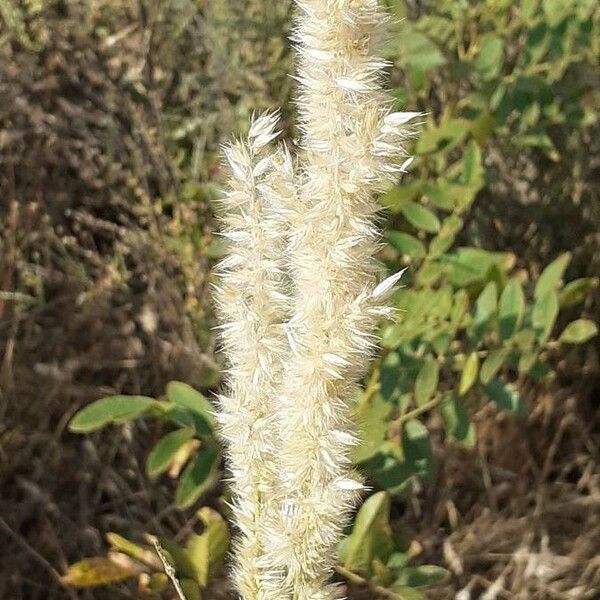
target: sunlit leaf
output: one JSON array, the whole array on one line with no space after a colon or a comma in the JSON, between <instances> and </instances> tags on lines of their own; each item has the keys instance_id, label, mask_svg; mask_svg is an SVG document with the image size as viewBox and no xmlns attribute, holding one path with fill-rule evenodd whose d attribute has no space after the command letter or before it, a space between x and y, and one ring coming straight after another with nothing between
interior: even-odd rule
<instances>
[{"instance_id":1,"label":"sunlit leaf","mask_svg":"<svg viewBox=\"0 0 600 600\"><path fill-rule=\"evenodd\" d=\"M560 291L559 298L559 303L561 307L567 307L576 305L584 301L590 291L598 287L599 282L598 278L580 278L566 284L564 288Z\"/></svg>"},{"instance_id":2,"label":"sunlit leaf","mask_svg":"<svg viewBox=\"0 0 600 600\"><path fill-rule=\"evenodd\" d=\"M553 289L542 296L538 296L533 306L531 321L536 337L542 342L546 341L550 335L559 312L559 306L557 294Z\"/></svg>"},{"instance_id":3,"label":"sunlit leaf","mask_svg":"<svg viewBox=\"0 0 600 600\"><path fill-rule=\"evenodd\" d=\"M415 399L418 406L422 406L429 401L437 389L439 372L439 367L437 362L434 358L430 356L424 362L417 376L415 383Z\"/></svg>"},{"instance_id":4,"label":"sunlit leaf","mask_svg":"<svg viewBox=\"0 0 600 600\"><path fill-rule=\"evenodd\" d=\"M509 348L501 348L490 351L483 363L480 370L480 379L483 384L489 383L498 372L505 362L509 354L510 350Z\"/></svg>"},{"instance_id":5,"label":"sunlit leaf","mask_svg":"<svg viewBox=\"0 0 600 600\"><path fill-rule=\"evenodd\" d=\"M459 387L459 394L462 395L466 394L471 388L477 379L479 368L479 358L476 351L470 353L466 361L462 371Z\"/></svg>"},{"instance_id":6,"label":"sunlit leaf","mask_svg":"<svg viewBox=\"0 0 600 600\"><path fill-rule=\"evenodd\" d=\"M489 282L485 287L479 296L475 304L475 313L472 327L473 337L477 341L481 339L487 327L488 323L495 313L497 306L497 288L495 282Z\"/></svg>"},{"instance_id":7,"label":"sunlit leaf","mask_svg":"<svg viewBox=\"0 0 600 600\"><path fill-rule=\"evenodd\" d=\"M502 67L503 57L503 42L501 38L491 32L482 36L480 40L480 46L475 63L475 68L483 80L488 80L498 75Z\"/></svg>"},{"instance_id":8,"label":"sunlit leaf","mask_svg":"<svg viewBox=\"0 0 600 600\"><path fill-rule=\"evenodd\" d=\"M117 563L107 558L101 557L85 558L69 566L67 572L61 579L63 584L70 585L80 588L93 587L116 583L120 582L137 575L139 571Z\"/></svg>"},{"instance_id":9,"label":"sunlit leaf","mask_svg":"<svg viewBox=\"0 0 600 600\"><path fill-rule=\"evenodd\" d=\"M501 295L498 307L498 315L500 334L503 340L509 339L521 325L525 307L525 298L521 283L517 278L511 278L505 287Z\"/></svg>"},{"instance_id":10,"label":"sunlit leaf","mask_svg":"<svg viewBox=\"0 0 600 600\"><path fill-rule=\"evenodd\" d=\"M584 319L578 319L568 324L567 326L561 334L558 341L562 343L577 344L584 343L593 337L598 333L598 327L594 322Z\"/></svg>"},{"instance_id":11,"label":"sunlit leaf","mask_svg":"<svg viewBox=\"0 0 600 600\"><path fill-rule=\"evenodd\" d=\"M226 522L219 513L208 507L203 507L197 513L204 526L204 530L200 535L190 534L186 543L185 550L195 571L194 580L204 588L209 581L219 569L229 548L229 530Z\"/></svg>"},{"instance_id":12,"label":"sunlit leaf","mask_svg":"<svg viewBox=\"0 0 600 600\"><path fill-rule=\"evenodd\" d=\"M407 202L401 207L401 212L410 223L417 228L432 233L438 232L440 228L440 222L436 215L430 210L423 206L414 202Z\"/></svg>"},{"instance_id":13,"label":"sunlit leaf","mask_svg":"<svg viewBox=\"0 0 600 600\"><path fill-rule=\"evenodd\" d=\"M201 414L206 421L214 426L214 408L211 403L207 400L205 396L187 384L177 381L170 381L167 386L167 397L170 401L180 405Z\"/></svg>"},{"instance_id":14,"label":"sunlit leaf","mask_svg":"<svg viewBox=\"0 0 600 600\"><path fill-rule=\"evenodd\" d=\"M542 272L536 284L534 294L536 299L544 296L547 292L556 290L560 287L564 273L571 259L571 254L568 252L561 255L547 266Z\"/></svg>"},{"instance_id":15,"label":"sunlit leaf","mask_svg":"<svg viewBox=\"0 0 600 600\"><path fill-rule=\"evenodd\" d=\"M424 258L426 254L426 250L424 244L414 236L403 232L393 231L387 231L384 236L387 242L394 248L404 255L407 255L413 258L418 259Z\"/></svg>"},{"instance_id":16,"label":"sunlit leaf","mask_svg":"<svg viewBox=\"0 0 600 600\"><path fill-rule=\"evenodd\" d=\"M157 403L154 399L143 396L116 395L100 399L90 404L78 412L69 423L69 429L74 432L81 433L94 431L112 423L121 424L135 419L149 412Z\"/></svg>"}]
</instances>

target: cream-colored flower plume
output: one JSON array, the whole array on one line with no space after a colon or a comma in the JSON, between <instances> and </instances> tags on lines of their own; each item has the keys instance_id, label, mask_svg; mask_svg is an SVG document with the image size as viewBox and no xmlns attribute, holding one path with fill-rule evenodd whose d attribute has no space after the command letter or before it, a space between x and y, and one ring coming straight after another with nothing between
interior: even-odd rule
<instances>
[{"instance_id":1,"label":"cream-colored flower plume","mask_svg":"<svg viewBox=\"0 0 600 600\"><path fill-rule=\"evenodd\" d=\"M286 338L283 327L289 302L283 292L285 285L284 255L285 223L281 215L279 193L287 193L286 181L292 178L291 157L281 149L271 152L268 144L279 135L275 130L278 119L277 114L264 114L252 122L247 140L231 144L223 150L231 168L230 188L222 201L221 219L224 225L222 234L229 242L230 252L218 267L220 277L215 289L222 341L227 362L227 390L219 397L221 410L218 415L222 437L227 445L235 519L240 531L235 558L234 574L237 588L245 599L279 600L278 594L268 594L271 580L281 580L281 573L275 575L261 561L264 552L265 516L276 480L274 459L273 424L276 412L275 398L281 377L281 361L286 353Z\"/></svg>"},{"instance_id":2,"label":"cream-colored flower plume","mask_svg":"<svg viewBox=\"0 0 600 600\"><path fill-rule=\"evenodd\" d=\"M388 18L377 0L297 0L298 106L301 144L295 173L285 147L262 159L253 139L272 140L274 123L262 135L252 139L253 125L248 146L233 146L227 151L234 174L231 191L226 201L233 212L227 217L234 253L224 261L226 277L219 296L224 318L225 345L230 361L231 398L223 398L223 431L230 448L230 463L242 540L238 552L238 588L244 599L325 600L337 597L336 587L329 582L335 562L335 548L363 487L351 464L350 450L356 443L351 415L357 383L377 345L373 332L378 319L389 314L384 299L393 289L401 273L378 284L379 267L374 257L380 245L375 194L396 178L410 163L402 144L412 133L410 122L419 114L391 112L391 101L381 85L386 64L378 54Z\"/></svg>"}]
</instances>

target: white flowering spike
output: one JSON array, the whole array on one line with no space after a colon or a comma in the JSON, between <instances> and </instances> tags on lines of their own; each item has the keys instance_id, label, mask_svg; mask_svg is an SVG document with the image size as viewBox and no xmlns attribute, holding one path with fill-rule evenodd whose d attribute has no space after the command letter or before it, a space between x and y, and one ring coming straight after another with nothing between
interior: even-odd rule
<instances>
[{"instance_id":1,"label":"white flowering spike","mask_svg":"<svg viewBox=\"0 0 600 600\"><path fill-rule=\"evenodd\" d=\"M269 113L252 122L248 142L235 144L225 149L233 175L225 201L225 235L234 249L221 263L221 280L216 289L220 310L222 339L228 361L229 392L221 398L221 430L228 447L236 517L241 533L236 559L236 585L244 600L329 600L339 597L338 587L329 582L335 562L335 548L364 487L352 469L350 451L356 443L351 415L356 386L376 348L375 327L378 320L393 313L384 303L399 281L402 271L378 283L380 268L374 257L380 244L374 193L382 190L411 164L402 145L414 132L410 123L421 114L392 112L390 99L381 82L386 62L378 56L387 18L379 0L296 0L298 11L294 37L298 58L298 98L300 150L297 168L284 144L270 155L265 148L276 138L277 115Z\"/></svg>"},{"instance_id":2,"label":"white flowering spike","mask_svg":"<svg viewBox=\"0 0 600 600\"><path fill-rule=\"evenodd\" d=\"M378 207L373 196L407 166L403 142L413 133L408 125L419 113L391 113L389 100L380 83L385 62L377 55L387 18L378 0L297 0L298 12L295 40L299 59L298 73L299 93L298 102L301 150L297 202L289 207L288 271L291 283L291 317L285 328L290 351L280 386L277 411L279 495L280 512L269 526L266 563L285 573L281 600L323 600L338 597L337 587L328 583L335 562L335 548L362 489L352 472L350 454L353 444L351 410L357 382L364 372L375 345L372 332L382 313L381 303L401 277L399 273L377 285L378 266L374 258L380 244L376 222Z\"/></svg>"},{"instance_id":3,"label":"white flowering spike","mask_svg":"<svg viewBox=\"0 0 600 600\"><path fill-rule=\"evenodd\" d=\"M234 514L240 531L235 556L234 574L236 585L243 598L250 600L280 600L277 590L270 592L271 582L282 578L260 559L264 554L265 514L269 506L268 497L276 482L274 436L273 432L275 408L274 402L281 375L281 360L287 351L287 340L283 327L288 304L284 289L284 265L285 221L279 208L285 202L277 196L290 188L280 170L286 159L283 150L272 152L266 147L276 136L277 115L266 113L253 121L247 141L234 143L223 150L232 172L228 191L222 201L221 219L223 224L222 235L231 242L229 253L219 265L220 282L214 288L220 320L221 338L227 363L227 392L220 397L220 433L226 444L232 485Z\"/></svg>"}]
</instances>

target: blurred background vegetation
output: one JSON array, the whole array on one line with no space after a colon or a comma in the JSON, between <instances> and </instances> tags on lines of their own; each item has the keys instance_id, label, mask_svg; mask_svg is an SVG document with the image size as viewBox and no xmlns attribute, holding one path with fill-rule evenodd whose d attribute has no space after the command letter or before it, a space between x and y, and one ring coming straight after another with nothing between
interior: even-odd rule
<instances>
[{"instance_id":1,"label":"blurred background vegetation","mask_svg":"<svg viewBox=\"0 0 600 600\"><path fill-rule=\"evenodd\" d=\"M212 204L223 178L218 145L246 128L252 111L282 105L287 134L293 138L292 57L287 40L291 25L290 0L0 0L0 598L25 599L174 597L148 535L155 535L191 598L227 598L228 591L221 567L229 546L227 491L219 482L222 466L206 399L219 384L219 369L208 289L211 266L224 250L213 233ZM391 272L408 265L407 286L396 294L397 320L382 326L383 353L368 376L356 407L364 442L353 458L374 488L340 548L338 576L352 598L597 599L600 588L600 438L598 337L600 254L600 10L594 0L388 0L397 21L386 48L397 107L426 112L411 175L383 196L386 224L381 260Z\"/></svg>"}]
</instances>

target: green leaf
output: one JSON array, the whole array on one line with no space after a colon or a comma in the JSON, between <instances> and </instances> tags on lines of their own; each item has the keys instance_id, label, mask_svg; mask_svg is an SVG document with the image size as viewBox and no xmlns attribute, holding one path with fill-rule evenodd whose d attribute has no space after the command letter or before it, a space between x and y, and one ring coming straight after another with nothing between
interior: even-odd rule
<instances>
[{"instance_id":1,"label":"green leaf","mask_svg":"<svg viewBox=\"0 0 600 600\"><path fill-rule=\"evenodd\" d=\"M401 208L401 212L410 223L416 228L432 233L438 232L440 228L440 221L434 213L428 209L414 202L410 201L405 203Z\"/></svg>"},{"instance_id":2,"label":"green leaf","mask_svg":"<svg viewBox=\"0 0 600 600\"><path fill-rule=\"evenodd\" d=\"M360 463L369 459L376 453L386 437L388 426L388 416L393 406L378 394L369 398L367 402L361 402L357 409L357 420L359 424L359 434L360 444L352 449L352 458L354 463Z\"/></svg>"},{"instance_id":3,"label":"green leaf","mask_svg":"<svg viewBox=\"0 0 600 600\"><path fill-rule=\"evenodd\" d=\"M394 213L400 212L400 210L405 203L416 199L421 192L423 185L419 180L415 183L394 187L383 195L381 198L381 204Z\"/></svg>"},{"instance_id":4,"label":"green leaf","mask_svg":"<svg viewBox=\"0 0 600 600\"><path fill-rule=\"evenodd\" d=\"M475 312L472 329L474 338L477 342L483 337L489 321L493 316L497 307L497 288L495 282L491 281L485 287L479 296L475 304Z\"/></svg>"},{"instance_id":5,"label":"green leaf","mask_svg":"<svg viewBox=\"0 0 600 600\"><path fill-rule=\"evenodd\" d=\"M420 72L425 72L445 64L446 60L441 52L429 38L411 27L404 27L401 35L397 38L400 45L400 57L402 61L409 69Z\"/></svg>"},{"instance_id":6,"label":"green leaf","mask_svg":"<svg viewBox=\"0 0 600 600\"><path fill-rule=\"evenodd\" d=\"M421 592L417 589L401 585L397 585L393 584L389 589L396 595L399 600L426 600L426 596Z\"/></svg>"},{"instance_id":7,"label":"green leaf","mask_svg":"<svg viewBox=\"0 0 600 600\"><path fill-rule=\"evenodd\" d=\"M563 0L543 0L542 4L548 23L551 27L555 27L560 24L562 20L566 18L571 12L572 8L570 3Z\"/></svg>"},{"instance_id":8,"label":"green leaf","mask_svg":"<svg viewBox=\"0 0 600 600\"><path fill-rule=\"evenodd\" d=\"M406 460L411 466L414 472L422 479L426 481L431 479L434 474L435 466L429 433L426 427L419 421L415 419L411 419L404 424L402 435L402 446Z\"/></svg>"},{"instance_id":9,"label":"green leaf","mask_svg":"<svg viewBox=\"0 0 600 600\"><path fill-rule=\"evenodd\" d=\"M205 526L201 535L191 534L186 543L185 551L194 569L194 579L200 586L205 587L221 566L225 556L229 550L230 537L227 523L219 513L208 507L202 507L197 514Z\"/></svg>"},{"instance_id":10,"label":"green leaf","mask_svg":"<svg viewBox=\"0 0 600 600\"><path fill-rule=\"evenodd\" d=\"M433 565L420 565L422 566L407 567L403 569L400 575L397 579L394 585L406 586L412 588L428 587L440 584L448 578L449 572L445 569L441 567Z\"/></svg>"},{"instance_id":11,"label":"green leaf","mask_svg":"<svg viewBox=\"0 0 600 600\"><path fill-rule=\"evenodd\" d=\"M404 255L407 255L416 259L421 259L425 257L426 251L424 244L415 237L404 232L392 231L388 231L383 235L390 245Z\"/></svg>"},{"instance_id":12,"label":"green leaf","mask_svg":"<svg viewBox=\"0 0 600 600\"><path fill-rule=\"evenodd\" d=\"M171 432L162 437L152 450L149 455L146 462L146 472L149 477L153 478L165 472L170 466L178 451L184 443L194 437L194 431L190 429L179 429Z\"/></svg>"},{"instance_id":13,"label":"green leaf","mask_svg":"<svg viewBox=\"0 0 600 600\"><path fill-rule=\"evenodd\" d=\"M389 520L390 516L390 495L383 491L370 496L357 513L351 532L339 549L339 554L345 568L357 573L371 574L371 566L374 559L378 559L385 563L391 555L394 547L391 528Z\"/></svg>"},{"instance_id":14,"label":"green leaf","mask_svg":"<svg viewBox=\"0 0 600 600\"><path fill-rule=\"evenodd\" d=\"M450 183L446 181L441 181L441 182L434 184L429 183L424 185L423 190L424 197L435 207L446 211L452 211L454 207L454 200L452 194L452 187Z\"/></svg>"},{"instance_id":15,"label":"green leaf","mask_svg":"<svg viewBox=\"0 0 600 600\"><path fill-rule=\"evenodd\" d=\"M209 422L205 419L203 415L195 411L170 402L163 402L161 408L164 414L175 424L186 428L192 428L195 432L196 436L201 438L213 435L213 431Z\"/></svg>"},{"instance_id":16,"label":"green leaf","mask_svg":"<svg viewBox=\"0 0 600 600\"><path fill-rule=\"evenodd\" d=\"M381 203L393 213L397 213L406 202L415 200L420 194L422 188L422 184L420 181L411 184L394 187L381 197Z\"/></svg>"},{"instance_id":17,"label":"green leaf","mask_svg":"<svg viewBox=\"0 0 600 600\"><path fill-rule=\"evenodd\" d=\"M558 297L555 291L551 290L536 299L532 312L532 324L536 337L542 343L546 341L550 335L559 311Z\"/></svg>"},{"instance_id":18,"label":"green leaf","mask_svg":"<svg viewBox=\"0 0 600 600\"><path fill-rule=\"evenodd\" d=\"M598 278L582 278L569 282L559 294L559 303L561 307L567 307L576 305L584 301L590 291L598 287L599 282Z\"/></svg>"},{"instance_id":19,"label":"green leaf","mask_svg":"<svg viewBox=\"0 0 600 600\"><path fill-rule=\"evenodd\" d=\"M168 538L157 536L160 545L165 552L167 558L169 563L176 571L177 576L193 579L195 576L195 568L186 550Z\"/></svg>"},{"instance_id":20,"label":"green leaf","mask_svg":"<svg viewBox=\"0 0 600 600\"><path fill-rule=\"evenodd\" d=\"M218 454L215 450L207 449L202 451L188 464L180 478L176 491L175 500L176 505L180 508L186 508L192 505L204 493L214 484L214 472L218 462L217 460Z\"/></svg>"},{"instance_id":21,"label":"green leaf","mask_svg":"<svg viewBox=\"0 0 600 600\"><path fill-rule=\"evenodd\" d=\"M512 384L505 384L498 379L494 379L484 387L486 394L501 408L517 414L523 414L524 408L516 389Z\"/></svg>"},{"instance_id":22,"label":"green leaf","mask_svg":"<svg viewBox=\"0 0 600 600\"><path fill-rule=\"evenodd\" d=\"M463 222L459 216L455 215L450 215L442 224L440 232L431 242L429 248L429 256L431 259L439 257L451 247L454 242L457 233L462 228Z\"/></svg>"},{"instance_id":23,"label":"green leaf","mask_svg":"<svg viewBox=\"0 0 600 600\"><path fill-rule=\"evenodd\" d=\"M498 75L502 67L503 59L503 42L501 38L491 33L486 33L481 38L479 51L475 63L475 69L484 81L489 80Z\"/></svg>"},{"instance_id":24,"label":"green leaf","mask_svg":"<svg viewBox=\"0 0 600 600\"><path fill-rule=\"evenodd\" d=\"M539 355L539 351L535 350L526 350L520 355L518 363L518 370L519 374L524 375L529 374L532 369L536 363Z\"/></svg>"},{"instance_id":25,"label":"green leaf","mask_svg":"<svg viewBox=\"0 0 600 600\"><path fill-rule=\"evenodd\" d=\"M522 322L525 306L525 298L521 283L517 278L511 278L505 287L500 298L498 312L500 335L503 340L509 339L517 330L520 326Z\"/></svg>"},{"instance_id":26,"label":"green leaf","mask_svg":"<svg viewBox=\"0 0 600 600\"><path fill-rule=\"evenodd\" d=\"M549 264L542 272L535 286L534 296L536 299L544 296L547 292L556 290L560 287L564 273L571 259L571 254L567 251Z\"/></svg>"},{"instance_id":27,"label":"green leaf","mask_svg":"<svg viewBox=\"0 0 600 600\"><path fill-rule=\"evenodd\" d=\"M480 375L480 379L483 384L488 384L501 368L509 354L510 350L509 348L500 348L490 352L481 366Z\"/></svg>"},{"instance_id":28,"label":"green leaf","mask_svg":"<svg viewBox=\"0 0 600 600\"><path fill-rule=\"evenodd\" d=\"M415 398L417 406L421 407L429 401L436 391L437 389L439 373L439 366L437 362L433 357L429 356L424 362L417 376L415 383Z\"/></svg>"},{"instance_id":29,"label":"green leaf","mask_svg":"<svg viewBox=\"0 0 600 600\"><path fill-rule=\"evenodd\" d=\"M584 319L578 319L568 324L560 336L558 341L562 343L577 344L584 343L593 337L598 334L598 327L594 322Z\"/></svg>"},{"instance_id":30,"label":"green leaf","mask_svg":"<svg viewBox=\"0 0 600 600\"><path fill-rule=\"evenodd\" d=\"M157 570L161 569L161 564L154 549L149 546L141 545L135 543L113 532L109 532L105 535L107 540L111 545L111 547L133 558L138 561L151 567Z\"/></svg>"},{"instance_id":31,"label":"green leaf","mask_svg":"<svg viewBox=\"0 0 600 600\"><path fill-rule=\"evenodd\" d=\"M461 180L464 185L472 187L477 191L483 187L485 171L482 164L481 150L476 141L471 140L467 146L461 161L462 165Z\"/></svg>"},{"instance_id":32,"label":"green leaf","mask_svg":"<svg viewBox=\"0 0 600 600\"><path fill-rule=\"evenodd\" d=\"M187 408L199 414L213 427L215 423L214 416L214 409L211 403L199 392L187 384L177 381L170 381L167 386L167 396L168 400L183 407Z\"/></svg>"},{"instance_id":33,"label":"green leaf","mask_svg":"<svg viewBox=\"0 0 600 600\"><path fill-rule=\"evenodd\" d=\"M469 122L465 119L458 118L456 119L449 119L443 122L437 127L433 127L425 131L420 135L415 150L416 154L421 155L428 154L440 150L447 151L457 146L463 141L467 134L469 129Z\"/></svg>"},{"instance_id":34,"label":"green leaf","mask_svg":"<svg viewBox=\"0 0 600 600\"><path fill-rule=\"evenodd\" d=\"M470 420L463 403L455 394L448 394L439 405L439 411L449 435L457 442L468 448L474 448L476 441L476 433L474 425Z\"/></svg>"},{"instance_id":35,"label":"green leaf","mask_svg":"<svg viewBox=\"0 0 600 600\"><path fill-rule=\"evenodd\" d=\"M180 581L180 584L186 600L202 600L202 596L200 588L198 584L194 580L185 578Z\"/></svg>"},{"instance_id":36,"label":"green leaf","mask_svg":"<svg viewBox=\"0 0 600 600\"><path fill-rule=\"evenodd\" d=\"M468 357L465 363L461 376L459 387L459 394L462 396L468 392L476 381L479 369L479 358L477 352L473 351Z\"/></svg>"},{"instance_id":37,"label":"green leaf","mask_svg":"<svg viewBox=\"0 0 600 600\"><path fill-rule=\"evenodd\" d=\"M61 582L66 585L70 585L79 588L93 587L111 584L120 582L129 578L137 576L138 572L136 569L119 564L108 558L101 557L85 558L69 566L65 575L61 578Z\"/></svg>"},{"instance_id":38,"label":"green leaf","mask_svg":"<svg viewBox=\"0 0 600 600\"><path fill-rule=\"evenodd\" d=\"M69 429L74 432L81 433L94 431L101 428L110 423L121 424L138 418L158 404L154 399L143 396L116 395L100 399L90 404L78 412L69 423Z\"/></svg>"}]
</instances>

